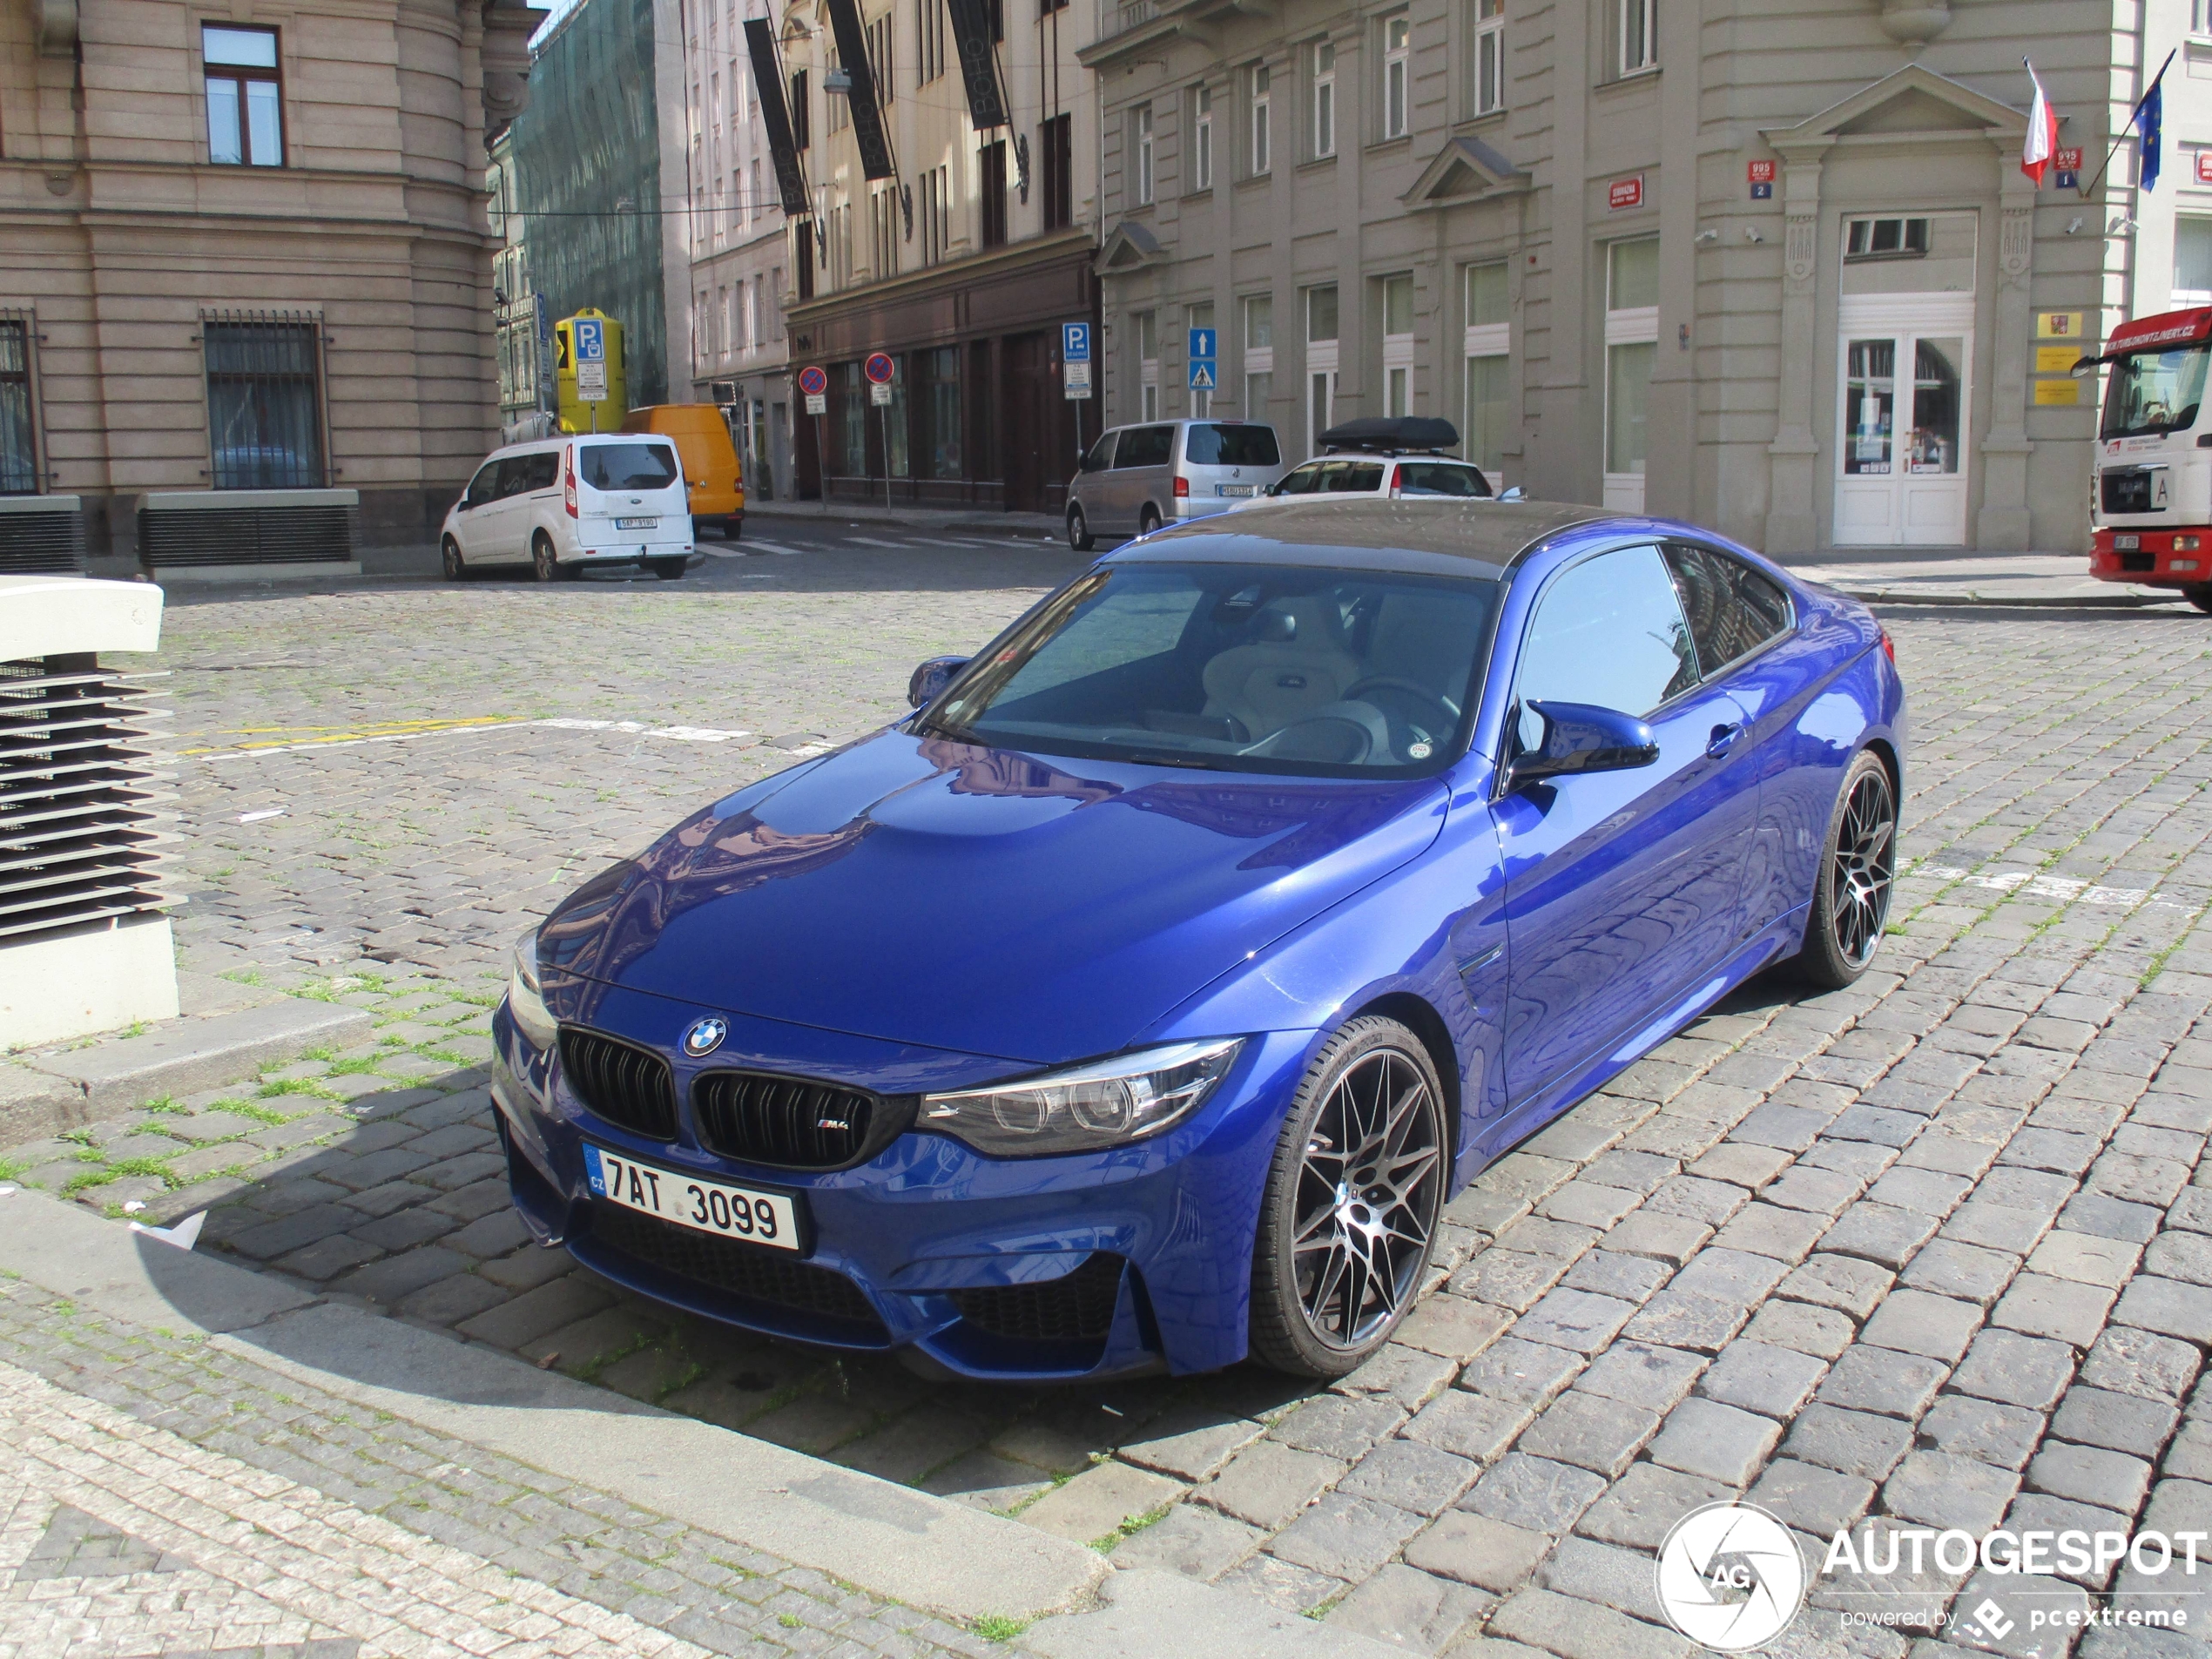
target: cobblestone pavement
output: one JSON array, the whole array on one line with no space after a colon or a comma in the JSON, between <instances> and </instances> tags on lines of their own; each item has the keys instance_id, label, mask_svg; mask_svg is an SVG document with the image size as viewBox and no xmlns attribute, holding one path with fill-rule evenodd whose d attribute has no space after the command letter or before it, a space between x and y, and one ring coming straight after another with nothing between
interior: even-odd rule
<instances>
[{"instance_id":1,"label":"cobblestone pavement","mask_svg":"<svg viewBox=\"0 0 2212 1659\"><path fill-rule=\"evenodd\" d=\"M0 1284L0 1657L253 1654L311 1659L558 1655L583 1659L691 1659L711 1653L978 1656L991 1650L984 1640L732 1542L702 1534L609 1496L324 1394L211 1345L121 1327L17 1284Z\"/></svg>"},{"instance_id":2,"label":"cobblestone pavement","mask_svg":"<svg viewBox=\"0 0 2212 1659\"><path fill-rule=\"evenodd\" d=\"M1691 1649L1656 1621L1650 1558L1668 1527L1697 1502L1745 1492L1801 1531L1816 1565L1838 1527L2055 1526L2212 1532L2212 1067L2208 624L2192 613L1900 612L1887 618L1914 701L1905 845L1914 863L1878 968L1852 991L1811 998L1769 981L1750 987L1490 1170L1453 1204L1434 1293L1368 1367L1320 1392L1244 1366L1215 1377L1040 1393L923 1384L887 1361L837 1361L671 1315L526 1244L505 1207L478 1065L509 941L572 881L751 778L895 714L914 660L978 644L1070 564L1049 550L884 547L881 529L793 557L725 564L706 588L416 586L181 604L167 625L185 745L219 751L186 765L187 966L369 1008L378 1041L7 1155L19 1177L158 1221L212 1205L206 1241L267 1271L799 1449L1001 1511L1136 1564L1170 1567L1426 1653L1678 1656ZM2027 1655L2068 1646L2029 1613L2184 1607L2189 1635L2107 1627L2080 1641L2096 1656L2199 1653L2212 1602L2124 1567L2033 1580L1944 1574L1929 1563L1898 1608L1957 1613L1943 1640ZM1871 1604L1830 1584L1822 1649L1905 1655L1905 1634L1834 1622ZM551 721L360 742L355 709L389 721Z\"/></svg>"}]
</instances>

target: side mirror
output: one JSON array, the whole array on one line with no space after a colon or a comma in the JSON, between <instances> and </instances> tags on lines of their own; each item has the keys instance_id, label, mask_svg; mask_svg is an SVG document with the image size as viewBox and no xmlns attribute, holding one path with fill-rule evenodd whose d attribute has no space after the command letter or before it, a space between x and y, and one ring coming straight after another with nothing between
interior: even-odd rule
<instances>
[{"instance_id":1,"label":"side mirror","mask_svg":"<svg viewBox=\"0 0 2212 1659\"><path fill-rule=\"evenodd\" d=\"M1660 751L1650 728L1644 721L1611 709L1561 702L1532 702L1526 706L1543 721L1542 738L1536 746L1514 757L1508 769L1508 787L1516 788L1529 782L1562 775L1638 768L1656 763Z\"/></svg>"},{"instance_id":2,"label":"side mirror","mask_svg":"<svg viewBox=\"0 0 2212 1659\"><path fill-rule=\"evenodd\" d=\"M1506 489L1496 498L1501 502L1518 502L1525 499L1521 487L1514 486Z\"/></svg>"},{"instance_id":3,"label":"side mirror","mask_svg":"<svg viewBox=\"0 0 2212 1659\"><path fill-rule=\"evenodd\" d=\"M907 690L907 699L911 707L919 709L934 701L969 660L966 657L941 656L923 660L912 672Z\"/></svg>"}]
</instances>

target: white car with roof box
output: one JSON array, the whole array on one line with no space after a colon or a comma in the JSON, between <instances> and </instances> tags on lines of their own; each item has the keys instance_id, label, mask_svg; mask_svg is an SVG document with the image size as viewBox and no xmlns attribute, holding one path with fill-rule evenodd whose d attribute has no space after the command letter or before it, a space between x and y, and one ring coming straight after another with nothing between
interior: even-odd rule
<instances>
[{"instance_id":1,"label":"white car with roof box","mask_svg":"<svg viewBox=\"0 0 2212 1659\"><path fill-rule=\"evenodd\" d=\"M1443 453L1459 443L1459 435L1449 421L1428 417L1366 417L1330 428L1319 436L1325 455L1288 470L1270 489L1248 502L1231 503L1228 511L1258 509L1277 502L1321 496L1397 498L1409 496L1519 499L1518 489L1497 497L1490 481L1475 464Z\"/></svg>"},{"instance_id":2,"label":"white car with roof box","mask_svg":"<svg viewBox=\"0 0 2212 1659\"><path fill-rule=\"evenodd\" d=\"M442 564L448 579L460 580L476 569L529 566L541 582L578 577L587 569L639 567L664 579L676 579L700 562L680 459L672 440L657 435L617 433L566 436L512 444L492 452L447 516L441 531Z\"/></svg>"}]
</instances>

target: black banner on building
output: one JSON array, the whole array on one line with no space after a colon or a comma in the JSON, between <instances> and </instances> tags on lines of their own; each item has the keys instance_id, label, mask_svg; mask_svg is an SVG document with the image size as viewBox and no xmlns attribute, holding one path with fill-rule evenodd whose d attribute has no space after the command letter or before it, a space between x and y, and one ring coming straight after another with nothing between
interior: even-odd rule
<instances>
[{"instance_id":1,"label":"black banner on building","mask_svg":"<svg viewBox=\"0 0 2212 1659\"><path fill-rule=\"evenodd\" d=\"M811 206L806 180L798 158L771 24L765 19L753 18L744 23L762 120L765 130L782 208L786 215L794 219L809 212Z\"/></svg>"},{"instance_id":2,"label":"black banner on building","mask_svg":"<svg viewBox=\"0 0 2212 1659\"><path fill-rule=\"evenodd\" d=\"M974 129L980 132L1010 124L997 73L991 0L946 0Z\"/></svg>"},{"instance_id":3,"label":"black banner on building","mask_svg":"<svg viewBox=\"0 0 2212 1659\"><path fill-rule=\"evenodd\" d=\"M872 180L896 176L883 125L864 32L855 0L826 0L841 66L851 81L847 98L852 126L866 179Z\"/></svg>"}]
</instances>

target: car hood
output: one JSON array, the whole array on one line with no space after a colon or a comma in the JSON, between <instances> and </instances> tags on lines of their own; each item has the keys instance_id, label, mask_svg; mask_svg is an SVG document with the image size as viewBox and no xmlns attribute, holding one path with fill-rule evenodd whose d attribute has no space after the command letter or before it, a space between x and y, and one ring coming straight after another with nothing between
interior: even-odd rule
<instances>
[{"instance_id":1,"label":"car hood","mask_svg":"<svg viewBox=\"0 0 2212 1659\"><path fill-rule=\"evenodd\" d=\"M1439 833L1448 795L1440 781L1288 779L1053 759L893 731L743 791L691 817L647 851L589 881L555 912L540 935L550 997L562 973L743 1014L1042 1065L1113 1052L1248 955L1421 852ZM562 998L583 1017L590 997Z\"/></svg>"}]
</instances>

